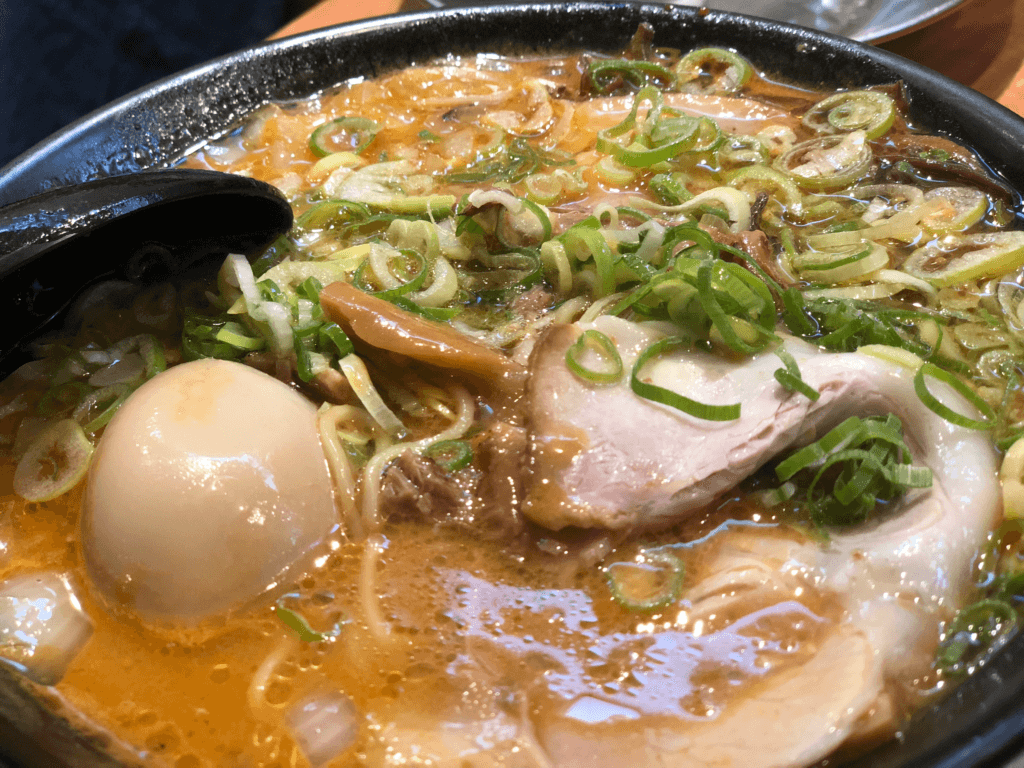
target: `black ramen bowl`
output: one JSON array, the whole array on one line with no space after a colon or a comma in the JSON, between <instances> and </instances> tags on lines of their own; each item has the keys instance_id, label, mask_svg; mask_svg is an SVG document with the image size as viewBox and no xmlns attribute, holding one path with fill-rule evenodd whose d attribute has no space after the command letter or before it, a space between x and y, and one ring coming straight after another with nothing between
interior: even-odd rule
<instances>
[{"instance_id":1,"label":"black ramen bowl","mask_svg":"<svg viewBox=\"0 0 1024 768\"><path fill-rule=\"evenodd\" d=\"M511 54L584 49L613 52L623 49L641 21L653 25L657 44L685 49L709 45L735 48L757 66L783 80L828 88L854 87L903 81L911 117L921 127L947 136L978 151L990 168L1019 191L1024 189L1024 120L986 97L899 56L846 39L763 19L665 4L575 2L461 8L388 17L326 29L246 49L162 81L126 97L62 130L0 169L0 206L50 189L97 178L171 166L188 151L225 132L233 124L267 102L299 99L358 75L368 77L451 53L486 51ZM989 664L940 702L919 712L898 738L849 764L862 768L1008 766L1024 744L1024 634L1009 642ZM40 327L51 318L25 308L4 276L6 256L0 255L0 304L20 314L4 333ZM83 286L41 273L38 278L66 305ZM96 278L111 265L96 263Z\"/></svg>"}]
</instances>

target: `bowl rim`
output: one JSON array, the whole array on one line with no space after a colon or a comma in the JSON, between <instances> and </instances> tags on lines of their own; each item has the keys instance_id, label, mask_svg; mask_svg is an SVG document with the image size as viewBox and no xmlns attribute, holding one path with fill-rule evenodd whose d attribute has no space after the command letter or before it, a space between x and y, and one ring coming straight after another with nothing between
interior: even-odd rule
<instances>
[{"instance_id":1,"label":"bowl rim","mask_svg":"<svg viewBox=\"0 0 1024 768\"><path fill-rule=\"evenodd\" d=\"M165 166L211 137L210 131L200 131L193 142L177 141L155 147L143 139L160 125L146 119L155 109L168 117L176 110L166 102L174 101L195 116L225 96L224 72L236 76L251 68L330 46L340 48L367 38L386 38L445 21L461 32L457 40L468 39L466 28L482 24L492 29L496 19L545 18L568 14L590 18L596 14L649 20L656 25L668 23L730 35L744 30L779 36L799 49L819 73L828 73L828 64L856 61L863 71L855 72L846 67L838 79L850 85L857 81L876 81L883 72L906 83L910 113L926 128L962 138L961 144L984 147L983 156L994 170L1018 188L1024 188L1024 170L1003 145L1008 136L1024 136L1021 118L995 101L920 64L874 46L816 30L747 15L686 6L606 0L571 0L567 1L474 6L401 13L327 27L253 45L163 78L117 99L50 135L0 168L0 206L51 188L99 177ZM296 78L293 71L289 79L277 81L278 86L306 83L308 89L267 88L270 83L241 78L247 93L236 111L217 115L221 127L232 124L261 104L309 96L345 79ZM367 61L359 73L370 75L429 56L432 48L436 57L451 49L452 35L442 35L437 43L422 39L411 55L400 49L370 51L352 45L354 55ZM596 35L581 24L562 37L589 39ZM577 42L548 34L545 40L553 49ZM103 139L112 126L117 130L118 142ZM834 86L833 72L818 81ZM944 100L927 97L935 92L948 94ZM795 74L791 80L816 84ZM383 59L394 62L392 67L380 65Z\"/></svg>"},{"instance_id":2,"label":"bowl rim","mask_svg":"<svg viewBox=\"0 0 1024 768\"><path fill-rule=\"evenodd\" d=\"M696 37L711 45L734 39L748 46L776 39L761 58L736 45L760 67L780 71L794 80L801 65L820 74L816 81L841 86L903 80L911 116L923 126L978 149L992 169L1018 189L1024 189L1024 119L981 94L919 64L879 48L818 31L744 15L674 5L585 1L453 8L400 14L333 26L251 46L168 77L126 95L80 119L35 145L0 169L0 206L66 183L172 165L181 154L226 131L236 121L265 103L312 95L355 75L371 75L453 51L508 47L508 39L529 31L532 49L582 48L611 50L623 47L639 21L648 21L666 43ZM865 768L964 767L1006 757L1024 733L1024 635L1013 639L986 667L959 686L952 695L916 714L901 740L889 742L851 764ZM585 21L604 20L606 29L588 29ZM306 71L316 61L326 66L314 76Z\"/></svg>"}]
</instances>

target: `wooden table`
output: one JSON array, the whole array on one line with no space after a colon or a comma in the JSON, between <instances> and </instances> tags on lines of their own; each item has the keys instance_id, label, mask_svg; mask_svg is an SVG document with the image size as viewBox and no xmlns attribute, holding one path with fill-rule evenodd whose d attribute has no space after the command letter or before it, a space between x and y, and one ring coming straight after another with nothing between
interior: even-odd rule
<instances>
[{"instance_id":1,"label":"wooden table","mask_svg":"<svg viewBox=\"0 0 1024 768\"><path fill-rule=\"evenodd\" d=\"M971 0L946 17L918 31L879 46L930 67L999 101L1020 114L1024 114L1024 0ZM402 0L325 0L279 31L274 37L281 37L334 24L398 12L402 6Z\"/></svg>"}]
</instances>

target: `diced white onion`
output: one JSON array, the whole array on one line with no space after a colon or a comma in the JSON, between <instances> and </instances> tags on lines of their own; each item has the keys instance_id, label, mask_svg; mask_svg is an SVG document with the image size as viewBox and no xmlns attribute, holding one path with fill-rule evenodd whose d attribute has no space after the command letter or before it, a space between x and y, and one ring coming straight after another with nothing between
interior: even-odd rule
<instances>
[{"instance_id":1,"label":"diced white onion","mask_svg":"<svg viewBox=\"0 0 1024 768\"><path fill-rule=\"evenodd\" d=\"M291 325L291 314L287 307L277 303L268 301L260 304L260 313L268 324L272 335L273 350L278 357L282 356L293 350L293 337Z\"/></svg>"},{"instance_id":2,"label":"diced white onion","mask_svg":"<svg viewBox=\"0 0 1024 768\"><path fill-rule=\"evenodd\" d=\"M0 584L0 661L16 669L31 680L42 685L53 685L60 681L71 663L81 650L93 632L92 622L84 612L64 575L48 572L16 576Z\"/></svg>"},{"instance_id":3,"label":"diced white onion","mask_svg":"<svg viewBox=\"0 0 1024 768\"><path fill-rule=\"evenodd\" d=\"M227 260L228 267L246 301L250 314L262 303L251 266L245 256L240 254L228 254Z\"/></svg>"},{"instance_id":4,"label":"diced white onion","mask_svg":"<svg viewBox=\"0 0 1024 768\"><path fill-rule=\"evenodd\" d=\"M286 720L302 751L311 765L318 766L342 755L354 746L359 737L361 717L352 700L345 694L338 692L328 692L311 697L290 708L286 714Z\"/></svg>"},{"instance_id":5,"label":"diced white onion","mask_svg":"<svg viewBox=\"0 0 1024 768\"><path fill-rule=\"evenodd\" d=\"M307 299L299 298L296 303L299 324L304 325L308 324L312 321L314 305L313 302Z\"/></svg>"}]
</instances>

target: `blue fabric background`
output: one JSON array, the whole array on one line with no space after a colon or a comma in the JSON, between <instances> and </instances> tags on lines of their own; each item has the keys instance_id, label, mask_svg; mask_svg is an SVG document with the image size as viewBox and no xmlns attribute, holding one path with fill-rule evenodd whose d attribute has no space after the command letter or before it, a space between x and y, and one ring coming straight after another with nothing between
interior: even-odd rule
<instances>
[{"instance_id":1,"label":"blue fabric background","mask_svg":"<svg viewBox=\"0 0 1024 768\"><path fill-rule=\"evenodd\" d=\"M260 41L289 20L286 0L69 0L0 0L0 167L53 132L111 100L182 69Z\"/></svg>"}]
</instances>

